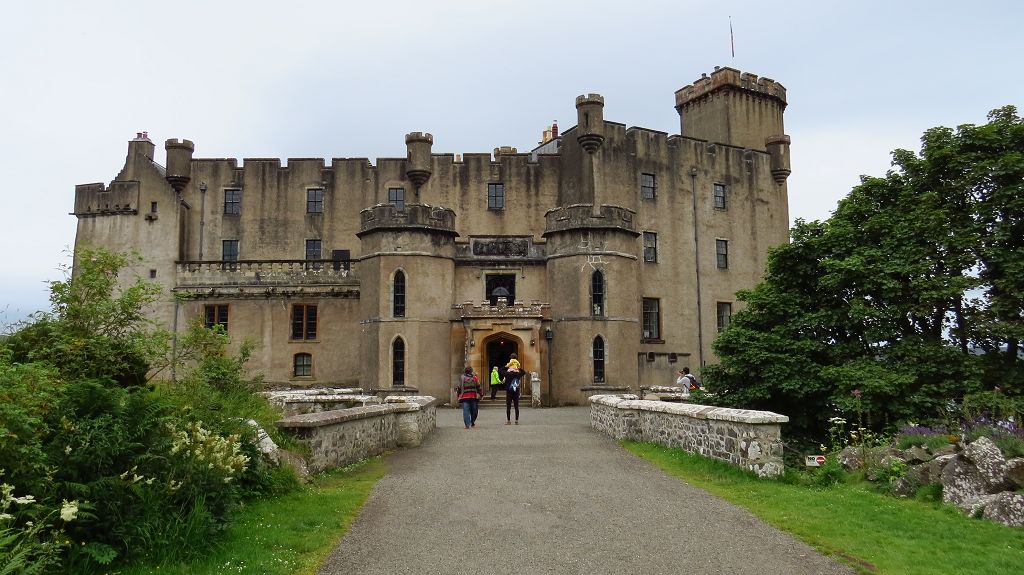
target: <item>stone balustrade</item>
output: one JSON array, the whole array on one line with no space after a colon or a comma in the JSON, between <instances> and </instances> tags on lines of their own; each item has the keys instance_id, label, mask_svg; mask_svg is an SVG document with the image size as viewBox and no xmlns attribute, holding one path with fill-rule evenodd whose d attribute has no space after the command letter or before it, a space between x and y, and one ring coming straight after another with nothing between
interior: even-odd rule
<instances>
[{"instance_id":1,"label":"stone balustrade","mask_svg":"<svg viewBox=\"0 0 1024 575\"><path fill-rule=\"evenodd\" d=\"M213 261L186 261L178 262L176 270L176 284L181 287L198 286L269 286L320 285L359 285L351 262L335 262L331 260L240 260L235 262Z\"/></svg>"},{"instance_id":2,"label":"stone balustrade","mask_svg":"<svg viewBox=\"0 0 1024 575\"><path fill-rule=\"evenodd\" d=\"M436 399L428 396L389 396L381 403L343 409L290 415L277 422L277 426L308 445L310 449L310 455L307 463L310 471L314 473L341 466L376 455L397 447L416 447L436 426Z\"/></svg>"},{"instance_id":3,"label":"stone balustrade","mask_svg":"<svg viewBox=\"0 0 1024 575\"><path fill-rule=\"evenodd\" d=\"M790 421L787 416L765 411L743 410L684 403L640 400L634 395L597 395L591 397L591 426L617 439L651 442L720 460L755 472L760 476L777 476L783 473L783 445L781 439L781 424Z\"/></svg>"}]
</instances>

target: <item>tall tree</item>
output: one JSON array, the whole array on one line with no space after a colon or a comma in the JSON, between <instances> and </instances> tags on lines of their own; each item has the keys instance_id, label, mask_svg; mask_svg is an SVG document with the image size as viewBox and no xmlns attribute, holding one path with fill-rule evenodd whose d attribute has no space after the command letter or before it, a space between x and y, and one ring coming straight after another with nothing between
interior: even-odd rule
<instances>
[{"instance_id":1,"label":"tall tree","mask_svg":"<svg viewBox=\"0 0 1024 575\"><path fill-rule=\"evenodd\" d=\"M863 423L878 427L910 419L923 420L939 417L947 401L983 387L1001 384L1012 392L1020 390L1021 299L1024 295L1024 232L1021 228L1024 211L1024 133L1014 107L993 111L987 125L931 129L923 135L921 154L896 149L892 169L882 178L864 177L826 222L796 223L791 242L771 253L763 284L737 296L748 304L714 343L722 363L705 369L705 381L724 403L774 410L790 415L795 432L819 433L838 409L860 418ZM977 348L990 352L986 357L975 354Z\"/></svg>"}]
</instances>

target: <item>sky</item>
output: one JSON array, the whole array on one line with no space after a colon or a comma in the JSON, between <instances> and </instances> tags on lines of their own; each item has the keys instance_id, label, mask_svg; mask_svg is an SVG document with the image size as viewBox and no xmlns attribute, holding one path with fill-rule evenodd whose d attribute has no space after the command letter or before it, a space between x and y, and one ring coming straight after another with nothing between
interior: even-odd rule
<instances>
[{"instance_id":1,"label":"sky","mask_svg":"<svg viewBox=\"0 0 1024 575\"><path fill-rule=\"evenodd\" d=\"M157 161L163 163L163 141L173 137L195 141L195 157L403 157L406 132L432 132L435 153L489 152L501 145L529 151L554 119L563 131L575 124L574 98L581 93L603 94L606 120L679 134L673 92L723 65L777 80L787 88L786 133L792 137L789 195L791 219L826 219L863 174L884 176L895 148L918 150L921 134L930 127L985 123L988 111L1009 104L1024 108L1024 1L741 1L641 0L606 2L599 0L404 0L348 1L178 0L172 2L37 0L6 5L0 27L0 170L6 179L0 190L0 325L7 326L48 307L48 281L62 279L74 244L76 225L72 212L75 184L111 181L122 167L130 138L145 130L157 146Z\"/></svg>"}]
</instances>

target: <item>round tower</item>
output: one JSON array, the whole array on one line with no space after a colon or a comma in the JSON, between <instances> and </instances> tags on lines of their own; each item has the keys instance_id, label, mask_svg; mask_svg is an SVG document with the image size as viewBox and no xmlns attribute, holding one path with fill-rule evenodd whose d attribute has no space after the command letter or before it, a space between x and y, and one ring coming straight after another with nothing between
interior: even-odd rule
<instances>
[{"instance_id":1,"label":"round tower","mask_svg":"<svg viewBox=\"0 0 1024 575\"><path fill-rule=\"evenodd\" d=\"M176 192L180 193L191 179L191 167L194 145L192 141L188 140L169 139L164 143L167 157L166 179Z\"/></svg>"},{"instance_id":2,"label":"round tower","mask_svg":"<svg viewBox=\"0 0 1024 575\"><path fill-rule=\"evenodd\" d=\"M553 334L551 349L552 366L551 399L554 404L583 404L589 394L588 388L597 385L612 387L632 386L636 378L636 347L641 335L637 321L641 299L637 279L640 275L634 212L618 206L601 205L596 215L589 204L578 204L553 209L546 213L547 275Z\"/></svg>"},{"instance_id":3,"label":"round tower","mask_svg":"<svg viewBox=\"0 0 1024 575\"><path fill-rule=\"evenodd\" d=\"M406 177L413 183L417 190L429 179L432 173L432 150L433 138L431 133L413 132L406 135L407 157Z\"/></svg>"},{"instance_id":4,"label":"round tower","mask_svg":"<svg viewBox=\"0 0 1024 575\"><path fill-rule=\"evenodd\" d=\"M449 209L409 202L401 211L391 204L379 204L362 210L359 237L362 256L359 264L361 344L361 386L372 389L416 390L420 393L444 398L448 397L451 381L447 359L452 354L449 316L455 279L455 212Z\"/></svg>"},{"instance_id":5,"label":"round tower","mask_svg":"<svg viewBox=\"0 0 1024 575\"><path fill-rule=\"evenodd\" d=\"M598 150L604 141L604 123L603 116L604 98L598 94L579 95L576 99L576 105L578 117L577 132L577 140L581 146L587 153L592 154Z\"/></svg>"}]
</instances>

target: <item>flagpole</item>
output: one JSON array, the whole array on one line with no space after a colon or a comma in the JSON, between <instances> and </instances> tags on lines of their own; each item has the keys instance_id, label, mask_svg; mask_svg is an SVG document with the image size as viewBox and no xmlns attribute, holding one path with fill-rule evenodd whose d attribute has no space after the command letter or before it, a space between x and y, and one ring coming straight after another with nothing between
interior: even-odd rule
<instances>
[{"instance_id":1,"label":"flagpole","mask_svg":"<svg viewBox=\"0 0 1024 575\"><path fill-rule=\"evenodd\" d=\"M729 17L730 39L731 49L731 53L733 60L735 57L735 46L733 30L731 19L731 14Z\"/></svg>"}]
</instances>

